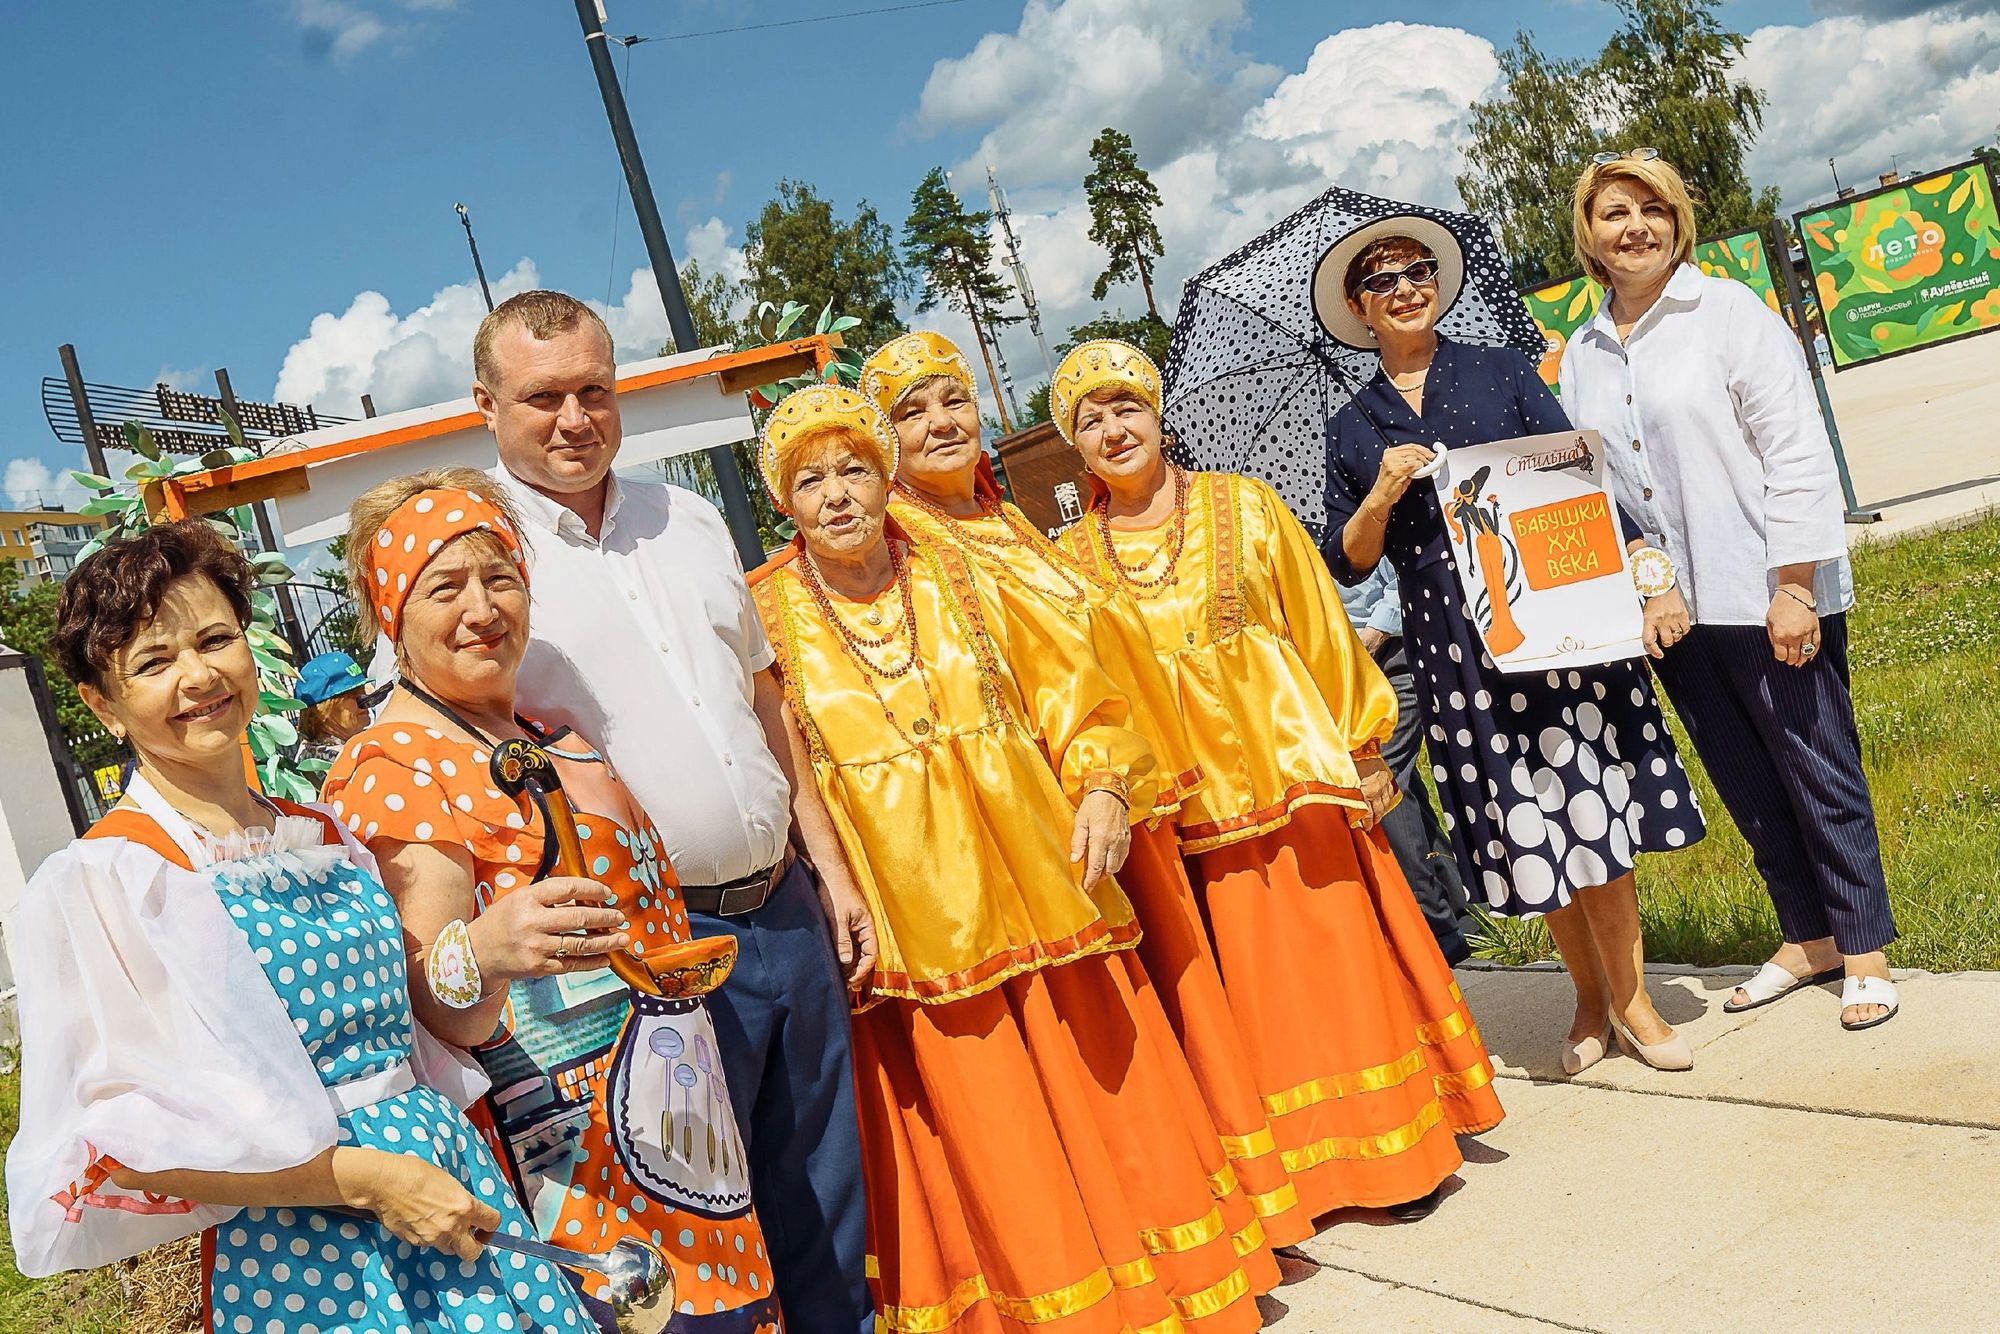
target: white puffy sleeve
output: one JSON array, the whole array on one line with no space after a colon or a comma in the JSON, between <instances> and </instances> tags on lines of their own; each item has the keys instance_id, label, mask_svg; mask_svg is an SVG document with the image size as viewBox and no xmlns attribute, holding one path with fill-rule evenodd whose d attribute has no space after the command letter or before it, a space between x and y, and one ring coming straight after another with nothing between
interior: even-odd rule
<instances>
[{"instance_id":1,"label":"white puffy sleeve","mask_svg":"<svg viewBox=\"0 0 2000 1334\"><path fill-rule=\"evenodd\" d=\"M338 1141L336 1113L280 999L208 881L123 838L80 840L45 862L26 890L13 940L22 1046L20 1123L5 1160L9 1218L18 1269L29 1276L99 1266L227 1220L237 1209L127 1193L107 1177L114 1164L142 1173L181 1169L258 1174L305 1164Z\"/></svg>"}]
</instances>

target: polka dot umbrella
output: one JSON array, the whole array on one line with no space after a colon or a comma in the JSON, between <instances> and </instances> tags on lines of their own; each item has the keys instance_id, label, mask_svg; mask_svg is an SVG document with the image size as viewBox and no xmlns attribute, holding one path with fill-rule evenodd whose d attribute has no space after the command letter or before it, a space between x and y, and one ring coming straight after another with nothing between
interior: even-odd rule
<instances>
[{"instance_id":1,"label":"polka dot umbrella","mask_svg":"<svg viewBox=\"0 0 2000 1334\"><path fill-rule=\"evenodd\" d=\"M1324 529L1325 429L1328 418L1379 370L1379 354L1359 338L1343 343L1315 314L1315 285L1337 304L1347 256L1355 250L1355 232L1390 219L1416 219L1406 227L1387 223L1381 230L1420 232L1435 251L1455 245L1463 259L1463 281L1454 297L1444 282L1439 291L1449 308L1439 321L1440 333L1466 343L1513 346L1537 361L1545 350L1543 337L1516 291L1486 221L1476 216L1385 200L1335 186L1239 250L1191 279L1184 291L1165 367L1165 422L1177 439L1176 460L1191 467L1246 473L1267 480L1317 539ZM1345 307L1330 312L1337 329Z\"/></svg>"}]
</instances>

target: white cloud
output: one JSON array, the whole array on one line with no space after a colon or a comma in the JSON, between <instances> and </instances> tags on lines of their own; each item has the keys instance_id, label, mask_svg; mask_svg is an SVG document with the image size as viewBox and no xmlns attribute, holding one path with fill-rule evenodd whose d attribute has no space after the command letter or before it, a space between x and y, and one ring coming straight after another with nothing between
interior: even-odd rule
<instances>
[{"instance_id":1,"label":"white cloud","mask_svg":"<svg viewBox=\"0 0 2000 1334\"><path fill-rule=\"evenodd\" d=\"M730 242L734 231L717 216L711 216L705 221L688 229L681 254L682 261L692 260L698 263L702 272L708 275L720 274L732 282L743 282L749 274L746 251Z\"/></svg>"},{"instance_id":2,"label":"white cloud","mask_svg":"<svg viewBox=\"0 0 2000 1334\"><path fill-rule=\"evenodd\" d=\"M70 478L66 469L58 473L38 458L14 458L8 460L0 477L0 491L10 507L29 509L51 504L74 509L92 496Z\"/></svg>"},{"instance_id":3,"label":"white cloud","mask_svg":"<svg viewBox=\"0 0 2000 1334\"><path fill-rule=\"evenodd\" d=\"M990 162L1009 180L1080 179L1087 169L1087 149L1098 129L1111 124L1131 133L1144 159L1161 161L1227 129L1275 80L1280 71L1253 62L1230 46L1229 36L1245 19L1241 0L1029 0L1015 33L987 33L967 55L937 62L922 93L917 120L922 129L990 127L975 155L958 165L956 179L967 188L983 182L983 166Z\"/></svg>"},{"instance_id":4,"label":"white cloud","mask_svg":"<svg viewBox=\"0 0 2000 1334\"><path fill-rule=\"evenodd\" d=\"M1153 286L1163 314L1172 318L1183 282L1335 183L1397 198L1453 207L1471 103L1491 94L1501 76L1492 44L1463 30L1392 22L1334 32L1319 42L1301 70L1288 76L1247 60L1227 45L1242 9L1234 0L1116 5L1107 0L1031 0L1016 34L988 34L963 58L938 62L926 87L919 119L934 126L991 124L976 161L995 161L1010 192L1015 229L1034 282L1052 345L1100 309L1144 312L1137 283L1116 287L1101 304L1088 295L1107 258L1088 237L1089 218L1080 187L1087 145L1100 125L1128 129L1165 202L1157 217L1166 252ZM1040 358L1024 325L1004 334L1008 355L1022 383L1042 378ZM982 171L955 181L974 206L984 207ZM954 322L927 315L922 320L955 335Z\"/></svg>"},{"instance_id":5,"label":"white cloud","mask_svg":"<svg viewBox=\"0 0 2000 1334\"><path fill-rule=\"evenodd\" d=\"M334 414L358 413L361 394L370 394L378 412L386 413L466 397L472 384L471 344L486 309L477 284L453 284L437 291L426 304L399 315L385 295L371 290L358 293L343 312L315 315L305 336L288 349L272 393L276 401L313 405ZM664 309L649 266L632 270L626 290L615 304L587 302L605 318L621 362L654 357L669 337ZM726 272L740 273L741 251L727 245L729 232L718 223L713 231L698 227L689 233L687 251ZM535 262L524 258L491 284L496 302L542 285Z\"/></svg>"},{"instance_id":6,"label":"white cloud","mask_svg":"<svg viewBox=\"0 0 2000 1334\"><path fill-rule=\"evenodd\" d=\"M213 393L215 388L213 367L203 366L188 368L177 368L163 363L153 378L153 383L166 385L170 389L183 392Z\"/></svg>"},{"instance_id":7,"label":"white cloud","mask_svg":"<svg viewBox=\"0 0 2000 1334\"><path fill-rule=\"evenodd\" d=\"M390 26L372 12L346 0L292 0L290 8L293 19L305 33L308 53L329 58L337 62L349 60L390 34Z\"/></svg>"},{"instance_id":8,"label":"white cloud","mask_svg":"<svg viewBox=\"0 0 2000 1334\"><path fill-rule=\"evenodd\" d=\"M1881 21L1839 16L1801 27L1766 27L1751 34L1743 65L1743 75L1770 95L1763 130L1747 162L1755 182L1778 185L1789 208L1833 193L1826 158L1835 157L1843 183L1866 188L1895 161L1905 172L1962 161L1976 143L1991 142L2000 105L2000 28L1970 6Z\"/></svg>"},{"instance_id":9,"label":"white cloud","mask_svg":"<svg viewBox=\"0 0 2000 1334\"><path fill-rule=\"evenodd\" d=\"M1392 193L1416 201L1447 204L1457 200L1455 183L1469 126L1471 103L1489 97L1502 77L1494 49L1486 40L1459 29L1390 22L1336 33L1321 41L1300 73L1287 77L1247 121L1247 133L1281 146L1288 162L1313 169L1320 178L1370 192Z\"/></svg>"}]
</instances>

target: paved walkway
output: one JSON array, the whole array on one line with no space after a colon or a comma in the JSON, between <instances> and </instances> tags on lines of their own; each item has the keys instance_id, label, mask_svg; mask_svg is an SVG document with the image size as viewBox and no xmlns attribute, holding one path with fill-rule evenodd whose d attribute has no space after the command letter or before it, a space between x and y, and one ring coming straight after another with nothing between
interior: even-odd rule
<instances>
[{"instance_id":1,"label":"paved walkway","mask_svg":"<svg viewBox=\"0 0 2000 1334\"><path fill-rule=\"evenodd\" d=\"M1465 1148L1468 1161L1439 1212L1420 1224L1398 1225L1369 1210L1340 1213L1301 1249L1316 1263L1288 1262L1288 1283L1263 1302L1269 1329L1284 1334L1330 1334L1334 1331L1713 1330L1980 1330L2000 1327L1990 1289L2000 1249L2000 973L1897 973L1904 1013L1863 1035L1839 1030L1837 983L1737 1017L1718 1006L1749 968L1649 970L1656 1003L1698 1049L1694 1071L1667 1075L1617 1055L1572 1081L1560 1076L1555 1053L1571 1012L1567 979L1551 965L1523 969L1463 968L1458 975L1503 1076L1497 1086L1509 1119Z\"/></svg>"},{"instance_id":2,"label":"paved walkway","mask_svg":"<svg viewBox=\"0 0 2000 1334\"><path fill-rule=\"evenodd\" d=\"M1849 527L1850 540L1884 540L1910 532L1953 523L2000 508L2000 333L1990 333L1826 375L1828 393L1843 440L1859 503L1884 515L1881 523Z\"/></svg>"}]
</instances>

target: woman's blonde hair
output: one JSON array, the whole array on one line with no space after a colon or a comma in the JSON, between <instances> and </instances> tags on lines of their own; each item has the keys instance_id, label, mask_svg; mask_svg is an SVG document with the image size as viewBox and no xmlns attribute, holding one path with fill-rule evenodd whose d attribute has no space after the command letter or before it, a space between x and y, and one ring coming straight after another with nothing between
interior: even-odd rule
<instances>
[{"instance_id":1,"label":"woman's blonde hair","mask_svg":"<svg viewBox=\"0 0 2000 1334\"><path fill-rule=\"evenodd\" d=\"M361 609L372 619L372 577L369 553L382 527L405 502L427 490L450 489L471 491L486 499L505 516L526 546L526 539L518 511L489 474L464 466L432 469L391 479L368 489L351 504L345 560L350 594ZM499 536L484 529L467 532L459 540L470 542L487 553L514 559Z\"/></svg>"},{"instance_id":2,"label":"woman's blonde hair","mask_svg":"<svg viewBox=\"0 0 2000 1334\"><path fill-rule=\"evenodd\" d=\"M1674 217L1675 228L1673 266L1691 262L1696 238L1695 196L1676 169L1664 159L1640 160L1623 156L1610 162L1589 164L1577 180L1573 195L1573 252L1587 274L1601 285L1610 286L1610 273L1596 258L1591 238L1591 214L1596 199L1605 187L1621 179L1641 184L1668 205Z\"/></svg>"}]
</instances>

